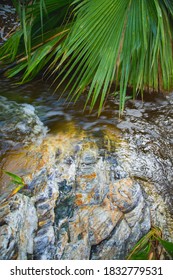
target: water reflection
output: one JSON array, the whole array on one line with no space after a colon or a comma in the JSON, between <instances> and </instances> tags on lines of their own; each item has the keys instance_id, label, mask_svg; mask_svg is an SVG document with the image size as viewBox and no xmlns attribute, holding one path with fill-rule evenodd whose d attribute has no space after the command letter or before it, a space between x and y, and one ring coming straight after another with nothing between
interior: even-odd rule
<instances>
[{"instance_id":1,"label":"water reflection","mask_svg":"<svg viewBox=\"0 0 173 280\"><path fill-rule=\"evenodd\" d=\"M119 152L126 163L128 171L133 176L144 178L148 178L152 181L158 183L162 182L164 189L163 193L171 194L173 200L172 171L172 165L173 151L172 147L173 131L173 94L165 96L160 94L147 94L143 103L140 99L133 101L127 101L126 108L124 114L119 120L118 103L114 98L110 96L100 117L98 119L97 108L90 113L88 106L84 113L83 109L86 98L86 92L74 105L73 103L67 104L65 101L65 96L59 98L64 88L60 88L57 93L49 84L41 80L20 86L13 84L7 80L1 80L0 85L1 95L5 97L10 101L14 101L18 104L31 104L35 109L35 113L48 129L50 135L69 131L70 124L73 124L75 130L83 131L88 134L88 137L93 136L97 138L103 138L104 132L109 130L109 136L114 134L117 129L121 131L123 139L128 142L129 147L128 151L121 149ZM6 148L5 139L2 134L3 143L2 150ZM17 139L14 132L11 136L11 140ZM2 117L1 122L5 121L5 117ZM165 186L169 191L165 191ZM10 116L14 118L17 116ZM20 141L25 141L25 137L24 139ZM16 148L20 148L18 145Z\"/></svg>"},{"instance_id":2,"label":"water reflection","mask_svg":"<svg viewBox=\"0 0 173 280\"><path fill-rule=\"evenodd\" d=\"M97 131L107 124L118 123L118 105L111 98L105 107L103 112L100 118L98 118L97 112L96 108L92 113L89 113L89 107L86 108L85 113L83 110L85 102L86 95L82 96L75 104L71 103L66 104L65 96L59 100L59 97L63 89L61 87L56 93L50 86L50 85L42 81L38 81L30 83L25 85L19 86L13 84L9 84L9 81L1 81L0 84L1 91L1 95L5 96L10 100L16 101L18 104L23 103L32 104L36 108L36 112L39 117L44 124L48 127L50 131L55 133L60 130L65 125L70 121L74 121L76 125L87 131Z\"/></svg>"}]
</instances>

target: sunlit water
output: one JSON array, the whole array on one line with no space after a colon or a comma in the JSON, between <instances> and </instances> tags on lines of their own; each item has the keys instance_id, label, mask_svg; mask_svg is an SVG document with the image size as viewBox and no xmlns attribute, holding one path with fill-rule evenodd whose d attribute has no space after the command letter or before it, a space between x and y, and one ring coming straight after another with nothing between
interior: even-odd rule
<instances>
[{"instance_id":1,"label":"sunlit water","mask_svg":"<svg viewBox=\"0 0 173 280\"><path fill-rule=\"evenodd\" d=\"M126 116L141 118L146 118L150 113L152 119L152 115L156 115L156 111L158 107L157 115L159 112L159 108L168 104L167 99L162 95L153 94L148 94L143 102L140 100L133 102L128 102L123 116L119 120L118 107L118 103L112 95L107 102L100 117L99 118L96 109L89 113L89 106L85 111L83 110L87 93L82 96L75 104L66 102L65 96L69 93L60 98L63 88L60 88L56 93L49 83L44 82L41 80L24 85L21 86L10 83L9 80L2 80L0 83L0 95L5 96L8 100L17 102L19 104L30 104L34 106L35 112L51 133L55 133L62 129L64 129L66 124L73 121L77 127L89 132L94 132L101 131L107 125L117 126L123 129L126 128L130 129L131 124L127 121L125 124ZM170 100L173 98L169 96Z\"/></svg>"},{"instance_id":2,"label":"sunlit water","mask_svg":"<svg viewBox=\"0 0 173 280\"><path fill-rule=\"evenodd\" d=\"M29 110L35 114L36 124L36 130L42 126L46 129L41 135L44 139L46 132L50 135L56 135L61 132L66 132L72 123L75 130L83 131L89 136L93 136L100 140L103 137L104 131L108 129L111 134L118 130L122 134L122 138L129 143L129 151L127 156L127 151L122 152L122 158L129 158L130 162L128 168L132 176L143 178L146 177L153 182L159 184L163 182L164 187L162 191L166 201L170 196L169 200L173 201L172 170L172 157L173 151L172 147L173 131L173 111L172 107L173 101L173 94L165 96L161 94L147 94L143 103L140 98L136 101L127 101L126 108L124 114L120 120L118 109L118 103L113 96L109 97L100 117L98 117L97 108L90 113L88 107L84 112L83 110L87 94L87 91L74 105L73 103L67 104L64 94L60 99L63 88L58 89L56 93L49 83L47 83L41 80L32 82L21 86L13 84L10 80L0 80L0 90L1 96L5 97L7 101L13 101L24 108L28 115ZM12 146L6 144L2 129L1 146L1 170L3 166L4 159L10 155L15 157L19 152L22 146L26 144L26 138L22 136L20 141L20 135L15 135L15 131L8 134L8 141L14 142ZM8 115L8 124L10 121L10 117L14 119L16 115L10 115L5 113L1 118L1 124L0 129L5 123ZM35 142L34 134L28 141ZM24 132L27 127L23 127ZM10 107L7 106L7 112ZM37 118L41 121L39 124ZM20 132L22 127L20 126Z\"/></svg>"},{"instance_id":3,"label":"sunlit water","mask_svg":"<svg viewBox=\"0 0 173 280\"><path fill-rule=\"evenodd\" d=\"M25 103L33 105L36 109L36 113L39 117L42 122L48 127L50 132L56 132L64 127L67 122L73 121L75 125L87 131L97 131L102 130L103 126L107 124L114 124L118 122L118 106L111 98L105 107L103 112L98 119L97 110L95 110L89 114L89 110L87 108L84 113L83 109L85 102L86 94L75 104L66 102L65 95L61 98L60 97L61 93L63 89L61 87L56 93L50 85L45 82L41 81L33 82L29 84L18 86L9 83L9 81L1 81L0 86L1 94L9 99L21 104Z\"/></svg>"}]
</instances>

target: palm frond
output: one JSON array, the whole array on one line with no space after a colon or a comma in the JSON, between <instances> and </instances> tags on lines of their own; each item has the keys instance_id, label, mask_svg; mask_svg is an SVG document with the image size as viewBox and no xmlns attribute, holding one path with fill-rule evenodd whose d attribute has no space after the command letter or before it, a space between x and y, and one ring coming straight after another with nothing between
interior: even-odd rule
<instances>
[{"instance_id":1,"label":"palm frond","mask_svg":"<svg viewBox=\"0 0 173 280\"><path fill-rule=\"evenodd\" d=\"M135 99L137 91L143 92L146 86L157 90L160 87L165 90L169 90L173 85L173 54L172 47L173 39L172 14L173 10L171 1L161 1L155 0L149 1L121 0L97 1L88 0L84 1L75 1L78 7L75 8L76 20L63 47L63 55L60 63L57 67L57 70L63 65L60 75L64 73L64 81L69 74L71 78L67 86L72 85L69 96L74 101L78 99L89 83L90 87L86 104L89 102L92 110L99 98L99 114L103 106L107 95L110 91L111 84L116 82L116 86L120 86L120 110L123 111L126 98L127 85L131 85L134 88L133 95Z\"/></svg>"},{"instance_id":2,"label":"palm frond","mask_svg":"<svg viewBox=\"0 0 173 280\"><path fill-rule=\"evenodd\" d=\"M18 31L16 31L0 49L0 60L4 61L8 63L13 63L16 59L16 65L12 64L11 67L6 67L11 69L6 72L9 78L23 72L22 83L27 82L35 77L48 63L57 52L59 52L61 42L67 35L70 25L66 19L72 0L57 0L59 1L51 0L39 0L31 1L26 5L21 5L19 1L14 0L13 2L19 14L21 25Z\"/></svg>"},{"instance_id":3,"label":"palm frond","mask_svg":"<svg viewBox=\"0 0 173 280\"><path fill-rule=\"evenodd\" d=\"M27 69L23 74L22 82L26 82L33 78L46 64L51 63L51 68L53 73L57 72L57 79L61 75L61 83L66 82L66 86L65 90L69 88L69 99L75 102L85 90L88 85L91 85L86 100L86 106L89 102L91 111L98 101L99 103L98 113L101 113L106 99L111 90L112 83L119 92L120 108L120 113L124 110L127 88L130 85L133 89L133 99L140 92L142 96L145 88L151 88L155 90L170 90L173 86L173 2L170 0L145 0L141 1L131 0L37 0L30 1L26 6L20 6L18 1L14 0L21 19L21 29L14 34L0 49L0 59L6 59L13 61L17 58L20 63L8 72L10 76L17 74L20 70ZM71 17L71 11L73 8L73 17Z\"/></svg>"}]
</instances>

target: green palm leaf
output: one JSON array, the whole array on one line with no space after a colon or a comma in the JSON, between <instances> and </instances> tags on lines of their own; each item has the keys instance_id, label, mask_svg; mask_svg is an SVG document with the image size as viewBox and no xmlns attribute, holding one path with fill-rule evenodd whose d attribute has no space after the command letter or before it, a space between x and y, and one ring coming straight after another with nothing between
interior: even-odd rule
<instances>
[{"instance_id":1,"label":"green palm leaf","mask_svg":"<svg viewBox=\"0 0 173 280\"><path fill-rule=\"evenodd\" d=\"M173 257L173 243L162 239L161 237L162 233L160 229L158 228L152 227L150 231L139 240L132 249L128 256L127 255L127 259L138 260L156 259L160 259L161 255L162 255L162 251L160 247L164 248L164 250L171 256L169 257Z\"/></svg>"},{"instance_id":2,"label":"green palm leaf","mask_svg":"<svg viewBox=\"0 0 173 280\"><path fill-rule=\"evenodd\" d=\"M59 1L51 0L42 0L28 1L28 5L21 5L19 1L14 0L13 2L19 14L21 25L18 31L16 31L0 49L0 59L8 63L14 62L15 59L17 63L6 68L12 68L6 72L9 78L23 72L22 83L27 82L32 79L51 61L54 54L59 52L61 42L67 35L70 24L67 22L66 17L68 13L70 4L72 3L72 0L57 0Z\"/></svg>"},{"instance_id":3,"label":"green palm leaf","mask_svg":"<svg viewBox=\"0 0 173 280\"><path fill-rule=\"evenodd\" d=\"M64 74L61 84L71 74L71 78L67 86L72 85L69 96L74 101L78 99L89 83L90 88L86 102L86 105L90 100L91 110L100 99L99 112L100 113L105 101L107 95L110 91L110 87L113 82L120 87L120 110L123 111L126 98L127 85L131 85L134 90L134 99L139 91L143 92L146 86L158 90L160 86L165 90L169 90L173 85L173 76L172 27L171 22L172 18L168 17L168 7L171 15L173 10L170 2L153 0L153 1L117 0L112 0L106 1L102 0L96 1L89 0L85 1L74 1L79 4L75 9L77 18L66 41L64 43L63 55L60 63L57 67L57 71L62 64L63 68L59 75Z\"/></svg>"},{"instance_id":4,"label":"green palm leaf","mask_svg":"<svg viewBox=\"0 0 173 280\"><path fill-rule=\"evenodd\" d=\"M23 6L23 10L19 9L18 1L14 1L18 8L22 23L22 29L15 33L0 50L0 59L4 58L13 60L17 56L21 57L25 55L29 62L22 62L27 68L23 75L22 83L32 79L50 60L53 74L57 71L57 80L61 75L61 83L66 82L66 86L65 90L69 87L69 93L68 98L75 102L85 90L88 85L91 85L86 100L86 106L89 102L91 111L99 101L98 113L101 113L106 99L111 90L112 85L116 86L115 91L119 90L120 112L124 110L127 88L130 85L133 89L133 99L139 93L143 94L144 90L150 88L157 91L162 90L169 91L173 86L173 2L170 0L145 0L141 1L131 0L64 0L37 0L29 2L28 6ZM56 27L63 31L69 21L71 22L65 35L56 40L53 39L57 35ZM17 67L14 71L10 70L10 76L17 73ZM13 47L14 37L15 35L16 43ZM71 10L73 7L73 17L71 17ZM22 68L20 62L18 67Z\"/></svg>"},{"instance_id":5,"label":"green palm leaf","mask_svg":"<svg viewBox=\"0 0 173 280\"><path fill-rule=\"evenodd\" d=\"M169 242L160 238L158 238L159 241L164 248L171 257L173 258L173 243L171 242Z\"/></svg>"}]
</instances>

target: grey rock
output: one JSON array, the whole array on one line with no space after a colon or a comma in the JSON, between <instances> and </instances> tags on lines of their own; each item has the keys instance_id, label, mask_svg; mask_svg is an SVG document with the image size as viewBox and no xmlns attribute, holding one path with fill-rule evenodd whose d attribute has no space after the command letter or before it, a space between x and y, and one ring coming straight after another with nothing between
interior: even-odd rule
<instances>
[{"instance_id":1,"label":"grey rock","mask_svg":"<svg viewBox=\"0 0 173 280\"><path fill-rule=\"evenodd\" d=\"M7 259L10 253L10 258L27 259L27 254L33 254L33 239L34 233L37 227L37 219L36 212L34 206L32 202L29 198L22 195L18 194L14 200L12 200L11 205L16 204L16 206L12 212L7 214L4 220L5 225L0 228L0 235L1 243L0 255L2 259ZM31 214L32 219L29 218Z\"/></svg>"},{"instance_id":2,"label":"grey rock","mask_svg":"<svg viewBox=\"0 0 173 280\"><path fill-rule=\"evenodd\" d=\"M34 259L41 260L49 260L53 259L53 257L55 253L55 239L54 230L52 226L48 227L47 226L47 231L43 234L39 234L39 230L37 234L37 235L34 239Z\"/></svg>"},{"instance_id":3,"label":"grey rock","mask_svg":"<svg viewBox=\"0 0 173 280\"><path fill-rule=\"evenodd\" d=\"M140 225L138 221L132 229L128 239L126 243L126 252L130 252L130 251L139 240L143 235L141 231ZM148 228L148 232L149 230L151 228Z\"/></svg>"},{"instance_id":4,"label":"grey rock","mask_svg":"<svg viewBox=\"0 0 173 280\"><path fill-rule=\"evenodd\" d=\"M0 149L3 153L10 148L16 147L22 144L26 146L31 143L40 143L45 136L47 131L47 129L40 120L36 114L33 106L26 104L20 105L13 101L9 101L4 97L0 96L0 120L1 118L0 127L1 140L0 143Z\"/></svg>"},{"instance_id":5,"label":"grey rock","mask_svg":"<svg viewBox=\"0 0 173 280\"><path fill-rule=\"evenodd\" d=\"M39 162L38 168L27 180L29 196L24 189L5 204L0 207L0 254L3 259L53 259L57 260L74 259L94 259L124 259L138 240L151 229L151 224L161 227L167 240L172 240L173 221L171 211L167 210L171 203L172 184L171 161L172 152L169 137L165 136L165 152L160 146L161 127L157 123L157 118L153 117L154 129L149 119L151 110L147 109L138 111L128 110L123 121L118 124L122 127L124 140L108 135L97 133L91 137L86 137L78 132L72 136L64 133L48 137L44 142L34 160ZM19 132L19 137L31 137L32 133L39 135L39 123L31 121L35 118L35 113L32 107L24 106L20 109L15 103L6 104L6 99L3 99L8 109L17 110L19 118L14 125L15 129ZM27 126L35 130L26 136L26 128L20 120L22 114L26 120ZM172 127L171 119L164 120L159 114L159 120L163 126ZM2 124L2 133L9 133ZM165 114L166 102L161 110ZM145 113L144 120L140 117Z\"/></svg>"},{"instance_id":6,"label":"grey rock","mask_svg":"<svg viewBox=\"0 0 173 280\"><path fill-rule=\"evenodd\" d=\"M128 178L126 179L122 179L116 182L112 185L111 192L111 197L112 203L116 204L123 213L126 213L132 210L137 206L142 195L141 193L141 189L139 184L134 182Z\"/></svg>"},{"instance_id":7,"label":"grey rock","mask_svg":"<svg viewBox=\"0 0 173 280\"><path fill-rule=\"evenodd\" d=\"M150 208L145 205L143 209L143 215L139 222L140 222L140 227L142 234L142 236L146 234L147 234L147 233L151 227L151 219Z\"/></svg>"},{"instance_id":8,"label":"grey rock","mask_svg":"<svg viewBox=\"0 0 173 280\"><path fill-rule=\"evenodd\" d=\"M142 219L144 215L143 210L144 208L148 209L145 204L144 201L143 197L141 196L138 202L138 205L131 211L125 214L125 219L130 227L132 228L136 223Z\"/></svg>"},{"instance_id":9,"label":"grey rock","mask_svg":"<svg viewBox=\"0 0 173 280\"><path fill-rule=\"evenodd\" d=\"M94 260L102 259L102 260L124 259L126 255L126 247L125 245L127 240L129 240L129 237L131 233L131 229L130 228L125 220L122 220L113 231L110 238L106 238L108 239L102 241L99 245L95 246L92 247L91 255L91 259ZM122 238L123 235L123 240Z\"/></svg>"},{"instance_id":10,"label":"grey rock","mask_svg":"<svg viewBox=\"0 0 173 280\"><path fill-rule=\"evenodd\" d=\"M81 240L83 241L79 241L74 244L71 244L67 245L64 251L61 259L64 260L70 259L71 260L89 260L91 247L88 243L87 240L83 239Z\"/></svg>"},{"instance_id":11,"label":"grey rock","mask_svg":"<svg viewBox=\"0 0 173 280\"><path fill-rule=\"evenodd\" d=\"M140 185L128 177L126 172L124 171L125 178L118 179L110 173L115 169L123 173L123 168L119 165L119 161L117 155L112 155L110 160L105 160L101 157L96 144L91 141L86 147L85 141L78 143L81 147L76 155L75 159L69 169L69 163L65 161L56 161L56 149L53 157L50 157L51 161L39 171L28 185L31 192L30 197L23 195L18 195L14 198L14 202L9 209L8 203L4 208L9 215L3 215L3 207L0 211L3 220L9 225L15 227L15 233L9 250L3 246L3 250L4 259L9 257L9 255L15 257L17 247L17 258L22 259L27 259L28 255L31 259L99 259L120 259L125 257L130 247L141 237L143 232L148 232L151 223L146 220L151 218L147 213L148 206L144 202L143 196ZM18 212L18 214L15 226L13 226L12 220ZM2 244L6 244L10 237L10 230L5 242L2 239ZM71 172L76 172L74 177ZM91 146L93 151L89 153ZM26 211L29 215L26 219ZM71 156L74 152L72 148ZM80 155L85 155L82 159ZM3 234L1 239L5 238ZM129 240L128 247L126 245Z\"/></svg>"}]
</instances>

